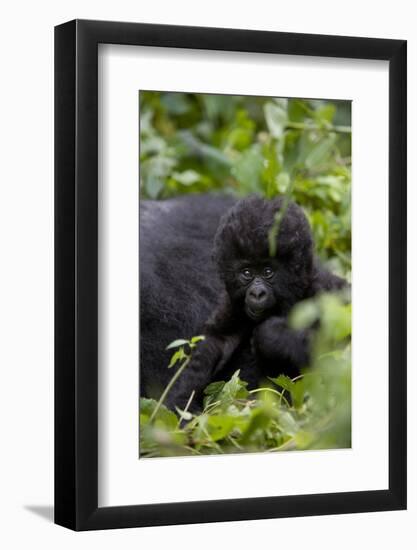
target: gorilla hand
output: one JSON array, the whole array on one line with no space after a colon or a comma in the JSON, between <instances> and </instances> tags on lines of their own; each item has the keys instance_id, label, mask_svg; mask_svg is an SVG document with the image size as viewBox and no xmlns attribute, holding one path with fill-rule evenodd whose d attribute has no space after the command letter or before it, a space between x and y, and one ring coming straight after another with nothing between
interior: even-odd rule
<instances>
[{"instance_id":1,"label":"gorilla hand","mask_svg":"<svg viewBox=\"0 0 417 550\"><path fill-rule=\"evenodd\" d=\"M276 375L279 370L279 362L284 361L292 366L297 370L308 365L310 353L310 332L307 330L294 330L288 326L286 318L277 316L272 316L256 326L253 332L253 347L256 355L269 362L276 360L277 372L268 374Z\"/></svg>"}]
</instances>

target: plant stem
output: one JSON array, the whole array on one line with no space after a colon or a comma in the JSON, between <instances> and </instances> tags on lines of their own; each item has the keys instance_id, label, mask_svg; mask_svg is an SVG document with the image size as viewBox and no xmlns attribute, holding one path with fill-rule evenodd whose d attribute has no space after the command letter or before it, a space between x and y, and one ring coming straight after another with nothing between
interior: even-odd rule
<instances>
[{"instance_id":1,"label":"plant stem","mask_svg":"<svg viewBox=\"0 0 417 550\"><path fill-rule=\"evenodd\" d=\"M271 392L279 396L280 398L280 405L283 399L284 400L289 409L290 407L290 405L287 399L284 397L283 392L280 392L272 388L268 388L264 387L266 388L260 388L252 390L249 393L251 394L260 392L264 391Z\"/></svg>"},{"instance_id":2,"label":"plant stem","mask_svg":"<svg viewBox=\"0 0 417 550\"><path fill-rule=\"evenodd\" d=\"M269 249L269 254L272 258L277 254L277 238L279 233L280 225L284 216L289 205L293 190L294 186L295 178L291 178L288 186L285 192L283 201L281 209L275 214L274 220L273 224L268 233Z\"/></svg>"},{"instance_id":3,"label":"plant stem","mask_svg":"<svg viewBox=\"0 0 417 550\"><path fill-rule=\"evenodd\" d=\"M273 452L285 450L289 449L290 451L292 448L296 448L295 440L294 436L287 441L281 445L277 447L269 449L268 450L267 452Z\"/></svg>"},{"instance_id":4,"label":"plant stem","mask_svg":"<svg viewBox=\"0 0 417 550\"><path fill-rule=\"evenodd\" d=\"M177 424L177 429L179 429L181 424L182 419L185 417L185 413L187 412L190 405L193 399L195 394L195 390L193 390L191 394L183 411L181 411L180 417Z\"/></svg>"},{"instance_id":5,"label":"plant stem","mask_svg":"<svg viewBox=\"0 0 417 550\"><path fill-rule=\"evenodd\" d=\"M262 388L259 388L249 391L249 394L251 394L265 391L273 393L281 397L281 393L276 390L272 388L264 387L260 387Z\"/></svg>"},{"instance_id":6,"label":"plant stem","mask_svg":"<svg viewBox=\"0 0 417 550\"><path fill-rule=\"evenodd\" d=\"M159 400L150 417L150 423L154 419L161 406L165 400L169 392L176 381L191 361L191 356L187 356L182 365L177 370L162 394Z\"/></svg>"}]
</instances>

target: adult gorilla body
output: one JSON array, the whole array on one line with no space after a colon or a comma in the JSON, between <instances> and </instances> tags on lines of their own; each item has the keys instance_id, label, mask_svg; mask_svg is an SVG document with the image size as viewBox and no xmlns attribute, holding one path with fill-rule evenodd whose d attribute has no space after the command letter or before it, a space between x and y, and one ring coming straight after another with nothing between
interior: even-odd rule
<instances>
[{"instance_id":1,"label":"adult gorilla body","mask_svg":"<svg viewBox=\"0 0 417 550\"><path fill-rule=\"evenodd\" d=\"M222 196L206 196L192 195L163 201L141 200L140 205L140 241L139 245L140 259L140 392L142 396L157 397L166 386L173 375L173 370L167 368L172 352L164 350L168 344L177 338L188 338L202 333L206 321L216 306L222 285L212 258L213 241L221 216L235 203L233 199ZM181 385L180 379L176 384Z\"/></svg>"},{"instance_id":2,"label":"adult gorilla body","mask_svg":"<svg viewBox=\"0 0 417 550\"><path fill-rule=\"evenodd\" d=\"M141 395L157 397L168 383L173 373L167 367L170 353L164 350L167 344L178 338L205 334L206 340L199 345L188 368L175 384L166 401L168 407L183 407L194 389L197 394L193 407L198 407L201 392L208 383L217 379L227 379L235 370L240 369L242 378L254 388L264 376L283 373L295 377L308 362L309 346L309 331L294 331L286 325L287 314L294 304L323 290L342 288L344 281L322 269L314 258L311 231L301 208L294 204L284 207L282 198L269 201L253 196L237 202L224 197L196 196L160 202L143 202L141 206L140 260L141 278ZM268 235L276 214L283 209L277 241L277 253L272 259L269 254Z\"/></svg>"}]
</instances>

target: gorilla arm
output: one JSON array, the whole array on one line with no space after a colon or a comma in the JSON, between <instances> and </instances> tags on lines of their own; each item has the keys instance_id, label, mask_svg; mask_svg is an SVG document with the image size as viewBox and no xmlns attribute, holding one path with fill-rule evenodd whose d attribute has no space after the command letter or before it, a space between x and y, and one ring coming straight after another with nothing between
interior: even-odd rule
<instances>
[{"instance_id":1,"label":"gorilla arm","mask_svg":"<svg viewBox=\"0 0 417 550\"><path fill-rule=\"evenodd\" d=\"M184 408L193 391L197 392L197 400L190 405L190 410L198 410L198 397L201 398L203 390L212 380L214 375L218 373L229 360L245 336L246 332L233 313L233 309L228 295L224 292L221 297L219 305L206 323L203 332L205 339L199 343L193 354L192 358L182 377L176 383L168 395L165 403L168 408L174 409L175 407Z\"/></svg>"},{"instance_id":2,"label":"gorilla arm","mask_svg":"<svg viewBox=\"0 0 417 550\"><path fill-rule=\"evenodd\" d=\"M280 360L288 363L298 370L303 367L308 365L310 353L310 330L294 330L288 326L286 318L277 316L272 316L259 324L254 330L253 337L253 346L256 354L262 358L268 360L277 361L277 368ZM267 373L274 375L277 373Z\"/></svg>"}]
</instances>

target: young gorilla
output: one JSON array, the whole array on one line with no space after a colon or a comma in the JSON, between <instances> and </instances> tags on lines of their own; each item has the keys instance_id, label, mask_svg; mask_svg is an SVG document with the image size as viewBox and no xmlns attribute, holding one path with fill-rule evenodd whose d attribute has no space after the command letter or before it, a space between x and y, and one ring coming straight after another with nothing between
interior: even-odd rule
<instances>
[{"instance_id":1,"label":"young gorilla","mask_svg":"<svg viewBox=\"0 0 417 550\"><path fill-rule=\"evenodd\" d=\"M284 207L283 199L279 198L269 201L253 195L238 202L222 217L215 236L213 258L224 287L218 305L204 326L205 341L199 344L180 384L174 385L165 404L170 407L183 407L194 389L197 395L194 406L198 408L198 398L206 385L216 379L227 379L235 370L240 369L242 378L254 388L264 376L275 376L282 373L294 377L300 373L300 368L308 364L309 356L309 332L292 330L287 324L287 315L294 304L323 290L339 289L345 285L345 281L321 268L313 256L313 243L309 224L301 208L292 202ZM276 215L282 210L274 257L270 257L268 236Z\"/></svg>"}]
</instances>

